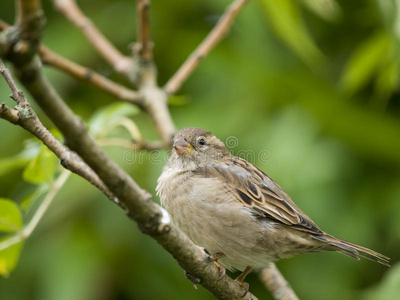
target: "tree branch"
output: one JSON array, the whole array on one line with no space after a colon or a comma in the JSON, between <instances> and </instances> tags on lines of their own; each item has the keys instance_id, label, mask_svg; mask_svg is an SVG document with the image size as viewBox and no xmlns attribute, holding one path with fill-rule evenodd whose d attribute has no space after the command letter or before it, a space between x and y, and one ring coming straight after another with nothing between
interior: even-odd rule
<instances>
[{"instance_id":1,"label":"tree branch","mask_svg":"<svg viewBox=\"0 0 400 300\"><path fill-rule=\"evenodd\" d=\"M138 28L138 46L137 53L138 67L137 71L132 79L137 85L143 100L143 107L150 117L162 141L165 148L169 149L171 146L172 139L176 131L176 129L168 109L168 96L163 89L160 88L157 83L157 70L152 59L152 51L153 45L150 36L149 11L150 5L150 0L137 0Z\"/></svg>"},{"instance_id":2,"label":"tree branch","mask_svg":"<svg viewBox=\"0 0 400 300\"><path fill-rule=\"evenodd\" d=\"M228 6L224 13L218 22L203 41L200 44L190 55L178 70L168 81L164 87L164 90L169 94L175 94L179 90L183 83L195 69L203 58L215 47L228 32L231 25L234 19L240 11L249 0L235 0L232 4Z\"/></svg>"},{"instance_id":3,"label":"tree branch","mask_svg":"<svg viewBox=\"0 0 400 300\"><path fill-rule=\"evenodd\" d=\"M26 105L29 105L22 91L18 90L17 86L12 78L10 71L6 68L2 60L0 58L0 73L4 78L6 82L9 86L12 92L10 96L10 98L14 100L20 107L22 107Z\"/></svg>"},{"instance_id":4,"label":"tree branch","mask_svg":"<svg viewBox=\"0 0 400 300\"><path fill-rule=\"evenodd\" d=\"M79 80L85 81L102 90L116 97L121 100L125 101L130 102L137 105L142 106L142 102L140 97L138 93L112 81L90 69L82 66L59 55L53 52L49 49L43 45L41 45L38 52L43 62L69 74Z\"/></svg>"},{"instance_id":5,"label":"tree branch","mask_svg":"<svg viewBox=\"0 0 400 300\"><path fill-rule=\"evenodd\" d=\"M156 129L163 142L165 148L169 150L172 145L172 139L176 131L176 129L168 109L167 100L168 98L166 93L151 81L145 81L145 85L141 86L140 90L139 90L143 98L143 106L144 108L151 118Z\"/></svg>"},{"instance_id":6,"label":"tree branch","mask_svg":"<svg viewBox=\"0 0 400 300\"><path fill-rule=\"evenodd\" d=\"M14 124L19 125L23 128L31 133L44 143L60 160L62 165L67 169L76 174L84 178L100 190L111 200L115 202L116 201L115 197L104 184L93 170L75 153L71 151L61 143L44 127L26 99L22 91L17 88L8 69L4 65L0 58L0 71L12 91L11 98L17 102L17 106L13 111L3 103L0 107L0 117L9 121Z\"/></svg>"},{"instance_id":7,"label":"tree branch","mask_svg":"<svg viewBox=\"0 0 400 300\"><path fill-rule=\"evenodd\" d=\"M0 108L0 115L13 122L30 129L33 134L39 138L51 149L58 153L63 165L68 167L68 163L77 163L82 162L84 171L89 173L89 179L92 172L105 187L113 201L122 207L130 218L136 221L140 229L145 233L151 236L163 246L193 278L214 294L218 299L257 299L249 292L242 298L243 289L228 276L219 281L219 272L207 254L192 242L170 222L168 213L152 201L151 195L137 185L135 181L114 163L90 137L83 122L70 110L43 75L39 61L23 55L23 51L17 51L19 47L11 49L0 49L0 53L13 52L8 56L14 65L17 76L46 114L60 130L63 134L69 147L80 155L82 159L59 142L45 129L36 116L28 103L24 106L24 110L11 110L3 104ZM165 146L169 144L175 128L167 107L167 94L156 85L156 69L152 66L143 70L139 92L144 102L143 106L152 118ZM242 0L236 0L228 9L213 30L197 49L197 54L192 54L169 82L172 88L168 88L168 82L165 90L170 93L176 92L197 65L200 57L205 56L227 31L233 19L241 8L248 1ZM55 2L72 4L77 9L72 14L75 24L79 24L89 40L102 38L108 43L92 24L87 25L87 20L78 9L73 0L55 0ZM110 59L115 67L120 58L126 58L116 50L117 55ZM15 52L25 59L16 59ZM98 51L97 47L104 49L92 41ZM63 156L63 149L68 153ZM88 176L77 173L82 176Z\"/></svg>"},{"instance_id":8,"label":"tree branch","mask_svg":"<svg viewBox=\"0 0 400 300\"><path fill-rule=\"evenodd\" d=\"M132 59L120 53L93 24L89 18L85 16L79 8L74 0L53 0L55 7L62 13L85 35L87 39L101 56L113 67L115 71L125 76L129 77L129 75L132 71L133 66Z\"/></svg>"},{"instance_id":9,"label":"tree branch","mask_svg":"<svg viewBox=\"0 0 400 300\"><path fill-rule=\"evenodd\" d=\"M137 5L138 27L138 48L137 50L142 62L146 63L152 61L153 53L152 54L153 44L150 37L150 18L149 14L150 4L150 0L137 0Z\"/></svg>"},{"instance_id":10,"label":"tree branch","mask_svg":"<svg viewBox=\"0 0 400 300\"><path fill-rule=\"evenodd\" d=\"M31 59L35 55L40 42L43 27L45 22L43 10L41 9L41 0L16 0L16 6L17 16L16 21L15 32L18 37L18 41L13 46L14 50L12 54L15 56L14 60L19 64L23 64Z\"/></svg>"},{"instance_id":11,"label":"tree branch","mask_svg":"<svg viewBox=\"0 0 400 300\"><path fill-rule=\"evenodd\" d=\"M298 300L297 296L288 283L277 268L275 264L271 263L269 267L261 270L258 273L260 279L264 284L267 289L272 293L274 299L279 300Z\"/></svg>"},{"instance_id":12,"label":"tree branch","mask_svg":"<svg viewBox=\"0 0 400 300\"><path fill-rule=\"evenodd\" d=\"M43 63L54 67L72 76L81 81L85 81L102 90L123 101L130 102L139 106L142 106L141 98L137 92L127 88L110 80L94 71L88 68L82 66L59 55L55 53L41 43L39 46L38 53ZM0 20L0 31L12 27L8 24ZM7 52L7 48L3 51ZM1 47L1 40L0 42L0 49Z\"/></svg>"},{"instance_id":13,"label":"tree branch","mask_svg":"<svg viewBox=\"0 0 400 300\"><path fill-rule=\"evenodd\" d=\"M4 119L12 123L13 124L18 124L18 122L19 118L18 113L16 110L12 110L3 103L0 106L0 118Z\"/></svg>"},{"instance_id":14,"label":"tree branch","mask_svg":"<svg viewBox=\"0 0 400 300\"><path fill-rule=\"evenodd\" d=\"M35 40L36 42L40 40L43 25L43 13L40 0L17 0L16 3L17 14L17 19L16 23L21 30L21 38L24 39Z\"/></svg>"}]
</instances>

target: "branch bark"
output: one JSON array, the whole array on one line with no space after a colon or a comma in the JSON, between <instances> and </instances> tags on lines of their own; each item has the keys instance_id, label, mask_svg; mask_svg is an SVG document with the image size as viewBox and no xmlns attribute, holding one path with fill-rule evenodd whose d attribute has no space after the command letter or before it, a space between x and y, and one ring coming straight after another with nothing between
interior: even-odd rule
<instances>
[{"instance_id":1,"label":"branch bark","mask_svg":"<svg viewBox=\"0 0 400 300\"><path fill-rule=\"evenodd\" d=\"M0 58L0 71L12 91L12 95L10 97L17 103L17 107L12 110L3 103L0 107L0 117L7 120L12 123L20 126L34 135L40 140L60 159L61 163L65 168L82 177L92 184L105 194L112 201L116 202L115 197L104 184L97 175L78 155L67 148L60 142L46 129L37 116L26 99L22 91L18 89L10 74L9 70L5 66Z\"/></svg>"},{"instance_id":2,"label":"branch bark","mask_svg":"<svg viewBox=\"0 0 400 300\"><path fill-rule=\"evenodd\" d=\"M167 102L168 98L164 91L158 87L156 82L157 74L156 68L152 60L152 44L150 36L149 17L149 7L150 1L146 0L139 0L138 5L138 15L139 24L138 26L139 46L138 53L140 58L135 70L133 66L133 60L123 55L107 40L81 11L74 0L54 0L55 6L74 24L83 32L89 41L95 48L114 68L118 72L124 75L132 82L139 86L139 100L137 101L149 114L165 147L171 146L171 140L176 131L176 129L168 110Z\"/></svg>"},{"instance_id":3,"label":"branch bark","mask_svg":"<svg viewBox=\"0 0 400 300\"><path fill-rule=\"evenodd\" d=\"M115 71L125 76L129 76L129 75L133 68L132 59L120 53L108 40L96 27L89 18L84 15L77 5L75 0L53 0L55 7L69 19L85 36L90 43L101 56L113 67Z\"/></svg>"},{"instance_id":4,"label":"branch bark","mask_svg":"<svg viewBox=\"0 0 400 300\"><path fill-rule=\"evenodd\" d=\"M299 299L293 290L277 268L275 264L271 263L269 267L259 271L259 277L266 287L273 295L274 299L279 300L297 300Z\"/></svg>"},{"instance_id":5,"label":"branch bark","mask_svg":"<svg viewBox=\"0 0 400 300\"><path fill-rule=\"evenodd\" d=\"M150 11L149 13L150 5L150 0L137 0L137 5L138 27L138 53L140 57L142 62L146 63L152 61L153 55L152 51L153 47L153 44L150 37Z\"/></svg>"},{"instance_id":6,"label":"branch bark","mask_svg":"<svg viewBox=\"0 0 400 300\"><path fill-rule=\"evenodd\" d=\"M43 63L56 68L72 76L81 81L85 81L102 90L116 97L120 100L132 103L142 107L141 98L137 92L120 85L90 69L82 66L55 53L41 43L39 46L38 53ZM5 54L8 50L9 46L9 42L4 37L4 45L2 48L1 37L4 35L0 35L0 49L4 48ZM9 24L0 20L0 31L4 30L11 27Z\"/></svg>"},{"instance_id":7,"label":"branch bark","mask_svg":"<svg viewBox=\"0 0 400 300\"><path fill-rule=\"evenodd\" d=\"M38 52L43 62L44 63L52 66L66 73L71 75L79 80L85 81L102 90L116 97L121 100L132 103L137 105L142 106L142 102L139 94L135 91L127 88L110 80L103 76L88 68L82 66L59 55L55 53L43 45L41 45Z\"/></svg>"},{"instance_id":8,"label":"branch bark","mask_svg":"<svg viewBox=\"0 0 400 300\"><path fill-rule=\"evenodd\" d=\"M44 15L42 9L40 0L18 0L16 2L17 18L16 22L21 31L21 38L27 40L31 40L37 42L41 39L42 28L44 24Z\"/></svg>"},{"instance_id":9,"label":"branch bark","mask_svg":"<svg viewBox=\"0 0 400 300\"><path fill-rule=\"evenodd\" d=\"M12 44L13 50L12 55L14 60L19 64L23 64L31 60L32 57L36 54L40 41L45 21L44 14L42 9L40 0L16 0L16 7L17 15L16 22L16 26L12 28L16 32L10 33L9 37L15 36L19 37Z\"/></svg>"},{"instance_id":10,"label":"branch bark","mask_svg":"<svg viewBox=\"0 0 400 300\"><path fill-rule=\"evenodd\" d=\"M18 124L19 116L18 117L18 112L15 110L13 110L6 106L3 102L0 106L0 118L4 119L8 121L13 124Z\"/></svg>"}]
</instances>

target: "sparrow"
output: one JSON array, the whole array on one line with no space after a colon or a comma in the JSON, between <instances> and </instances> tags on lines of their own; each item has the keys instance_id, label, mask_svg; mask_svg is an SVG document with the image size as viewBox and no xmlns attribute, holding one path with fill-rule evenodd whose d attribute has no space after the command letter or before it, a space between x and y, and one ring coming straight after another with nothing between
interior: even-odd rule
<instances>
[{"instance_id":1,"label":"sparrow","mask_svg":"<svg viewBox=\"0 0 400 300\"><path fill-rule=\"evenodd\" d=\"M336 251L358 260L360 256L388 266L390 258L372 250L335 237L324 232L298 207L279 185L260 169L243 159L232 155L222 142L210 132L200 128L190 127L179 130L174 137L172 153L158 180L156 191L160 198L161 204L169 213L173 223L197 245L204 248L210 253L214 263L218 268L222 278L225 274L226 269L243 271L235 280L248 292L249 285L243 280L251 270L266 268L272 262L298 254L323 251Z\"/></svg>"}]
</instances>

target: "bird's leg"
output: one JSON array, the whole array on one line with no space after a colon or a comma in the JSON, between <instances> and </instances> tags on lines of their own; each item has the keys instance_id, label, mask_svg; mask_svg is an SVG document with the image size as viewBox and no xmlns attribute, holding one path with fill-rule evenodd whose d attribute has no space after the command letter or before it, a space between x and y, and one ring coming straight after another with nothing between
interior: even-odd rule
<instances>
[{"instance_id":1,"label":"bird's leg","mask_svg":"<svg viewBox=\"0 0 400 300\"><path fill-rule=\"evenodd\" d=\"M253 267L248 266L235 280L245 291L243 295L240 297L244 297L248 292L249 288L249 284L246 282L244 282L245 277L248 275L252 268Z\"/></svg>"},{"instance_id":2,"label":"bird's leg","mask_svg":"<svg viewBox=\"0 0 400 300\"><path fill-rule=\"evenodd\" d=\"M220 280L225 276L226 272L226 268L219 263L218 260L219 259L225 257L225 254L221 252L219 252L212 255L211 256L212 259L215 266L219 269L220 275L219 280Z\"/></svg>"}]
</instances>

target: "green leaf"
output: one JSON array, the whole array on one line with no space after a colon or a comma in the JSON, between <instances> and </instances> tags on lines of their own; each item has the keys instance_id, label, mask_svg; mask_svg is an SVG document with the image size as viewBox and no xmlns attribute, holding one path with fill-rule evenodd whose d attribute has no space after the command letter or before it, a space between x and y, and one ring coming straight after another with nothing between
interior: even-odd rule
<instances>
[{"instance_id":1,"label":"green leaf","mask_svg":"<svg viewBox=\"0 0 400 300\"><path fill-rule=\"evenodd\" d=\"M362 44L353 54L347 66L341 79L340 85L347 93L352 94L356 92L366 85L372 78L377 70L385 63L390 50L390 38L386 32L381 31L373 35Z\"/></svg>"},{"instance_id":2,"label":"green leaf","mask_svg":"<svg viewBox=\"0 0 400 300\"><path fill-rule=\"evenodd\" d=\"M40 151L38 155L31 161L25 169L23 173L23 177L25 181L35 184L46 183L52 183L53 179L55 173L57 160L56 156L46 147L42 146Z\"/></svg>"},{"instance_id":3,"label":"green leaf","mask_svg":"<svg viewBox=\"0 0 400 300\"><path fill-rule=\"evenodd\" d=\"M361 299L368 300L372 300L376 299L383 300L394 300L399 298L400 292L400 265L398 263L388 270L385 275L381 282L376 286L368 290L364 293L364 297Z\"/></svg>"},{"instance_id":4,"label":"green leaf","mask_svg":"<svg viewBox=\"0 0 400 300\"><path fill-rule=\"evenodd\" d=\"M397 62L390 61L387 65L383 66L377 76L375 83L374 97L376 102L380 102L380 104L386 106L388 99L392 96L393 91L397 90L400 77L400 72L399 63Z\"/></svg>"},{"instance_id":5,"label":"green leaf","mask_svg":"<svg viewBox=\"0 0 400 300\"><path fill-rule=\"evenodd\" d=\"M23 242L19 242L19 243L13 245L7 248L0 251L0 274L4 277L9 277L9 275L15 268L18 262L23 244L25 244ZM6 240L5 238L1 239L0 238L0 243Z\"/></svg>"},{"instance_id":6,"label":"green leaf","mask_svg":"<svg viewBox=\"0 0 400 300\"><path fill-rule=\"evenodd\" d=\"M126 117L134 115L138 113L139 109L131 104L127 103L116 103L109 105L98 110L94 114L89 123L90 132L96 137L108 124L110 122L122 117Z\"/></svg>"},{"instance_id":7,"label":"green leaf","mask_svg":"<svg viewBox=\"0 0 400 300\"><path fill-rule=\"evenodd\" d=\"M400 38L399 33L398 27L399 27L398 23L398 19L399 17L398 12L400 8L400 3L396 0L377 0L376 3L378 7L378 9L382 17L381 19L384 24L387 31L390 32L398 39Z\"/></svg>"},{"instance_id":8,"label":"green leaf","mask_svg":"<svg viewBox=\"0 0 400 300\"><path fill-rule=\"evenodd\" d=\"M38 155L40 147L39 143L35 141L36 142L28 142L26 147L19 153L13 156L2 159L0 159L0 176L4 175L13 170L16 169L26 166L34 157Z\"/></svg>"},{"instance_id":9,"label":"green leaf","mask_svg":"<svg viewBox=\"0 0 400 300\"><path fill-rule=\"evenodd\" d=\"M183 106L188 104L191 102L190 98L186 95L173 95L169 98L168 103L169 105L174 106Z\"/></svg>"},{"instance_id":10,"label":"green leaf","mask_svg":"<svg viewBox=\"0 0 400 300\"><path fill-rule=\"evenodd\" d=\"M297 0L282 0L276 1L266 0L262 0L268 20L278 36L309 66L315 68L324 60L324 56L316 45L313 39L303 21L299 5Z\"/></svg>"},{"instance_id":11,"label":"green leaf","mask_svg":"<svg viewBox=\"0 0 400 300\"><path fill-rule=\"evenodd\" d=\"M32 205L36 200L36 199L49 190L49 185L39 185L35 190L21 199L20 204L21 207L24 212L26 212L30 209Z\"/></svg>"},{"instance_id":12,"label":"green leaf","mask_svg":"<svg viewBox=\"0 0 400 300\"><path fill-rule=\"evenodd\" d=\"M0 232L8 232L6 233L14 232L18 232L22 227L22 216L19 208L18 207L12 200L4 198L0 198Z\"/></svg>"},{"instance_id":13,"label":"green leaf","mask_svg":"<svg viewBox=\"0 0 400 300\"><path fill-rule=\"evenodd\" d=\"M311 11L326 21L330 21L331 22L339 20L342 15L342 12L340 7L338 3L334 0L302 0L303 4Z\"/></svg>"}]
</instances>

